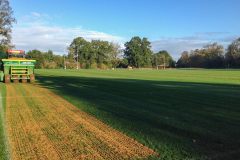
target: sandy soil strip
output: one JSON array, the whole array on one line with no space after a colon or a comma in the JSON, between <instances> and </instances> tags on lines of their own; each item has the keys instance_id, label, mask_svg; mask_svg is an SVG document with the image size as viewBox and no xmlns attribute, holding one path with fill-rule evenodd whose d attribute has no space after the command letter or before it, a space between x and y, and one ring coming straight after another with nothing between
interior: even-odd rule
<instances>
[{"instance_id":1,"label":"sandy soil strip","mask_svg":"<svg viewBox=\"0 0 240 160\"><path fill-rule=\"evenodd\" d=\"M12 158L17 160L28 159L49 159L53 160L58 159L115 159L142 159L156 154L154 151L146 147L118 131L111 128L95 118L81 111L67 101L48 90L37 85L25 84L11 84L7 86L7 99L6 118L8 137L12 153Z\"/></svg>"}]
</instances>

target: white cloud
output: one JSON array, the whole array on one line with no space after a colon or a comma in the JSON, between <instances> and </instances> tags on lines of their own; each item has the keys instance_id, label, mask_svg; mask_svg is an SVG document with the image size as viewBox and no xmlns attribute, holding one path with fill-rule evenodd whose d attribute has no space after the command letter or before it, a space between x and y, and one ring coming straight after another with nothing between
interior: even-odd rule
<instances>
[{"instance_id":1,"label":"white cloud","mask_svg":"<svg viewBox=\"0 0 240 160\"><path fill-rule=\"evenodd\" d=\"M35 12L31 12L31 15L35 17L41 17L43 15L41 13Z\"/></svg>"},{"instance_id":2,"label":"white cloud","mask_svg":"<svg viewBox=\"0 0 240 160\"><path fill-rule=\"evenodd\" d=\"M97 31L89 30L84 29L80 27L63 27L49 24L49 20L52 18L47 15L35 12L33 12L29 15L23 17L19 19L18 24L15 25L13 29L13 44L19 49L30 50L34 49L38 49L44 51L46 51L50 49L59 54L67 53L66 49L73 39L79 36L84 38L88 40L96 39L105 40L117 43L122 43L124 38Z\"/></svg>"},{"instance_id":3,"label":"white cloud","mask_svg":"<svg viewBox=\"0 0 240 160\"><path fill-rule=\"evenodd\" d=\"M210 42L206 40L198 40L182 38L165 38L155 41L152 42L152 48L154 52L156 52L160 50L166 50L176 59L178 58L183 51L187 51L192 50L198 48L200 48Z\"/></svg>"},{"instance_id":4,"label":"white cloud","mask_svg":"<svg viewBox=\"0 0 240 160\"><path fill-rule=\"evenodd\" d=\"M125 38L97 31L85 29L81 27L66 27L58 26L51 23L54 21L54 16L49 16L49 15L36 12L31 12L30 14L22 17L18 19L18 24L15 25L13 29L13 42L17 49L22 49L27 50L38 49L44 51L46 51L50 49L59 54L67 53L67 47L75 37L83 37L88 40L97 39L105 40L117 43L119 43L122 48L124 47ZM231 41L238 37L228 32L198 32L193 35L184 37L162 38L157 39L159 40L152 41L152 49L156 52L160 50L166 50L170 52L175 59L179 58L181 53L187 50L187 51L202 47L207 44L214 42L218 42L226 47Z\"/></svg>"}]
</instances>

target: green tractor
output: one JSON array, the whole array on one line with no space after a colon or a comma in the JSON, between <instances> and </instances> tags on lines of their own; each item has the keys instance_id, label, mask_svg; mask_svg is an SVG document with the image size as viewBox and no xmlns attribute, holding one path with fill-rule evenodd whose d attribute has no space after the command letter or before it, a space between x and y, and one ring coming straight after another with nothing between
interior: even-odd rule
<instances>
[{"instance_id":1,"label":"green tractor","mask_svg":"<svg viewBox=\"0 0 240 160\"><path fill-rule=\"evenodd\" d=\"M7 58L5 59L1 59L0 62L0 81L7 83L10 83L12 80L14 83L18 83L20 81L23 83L27 83L28 81L32 83L35 81L34 69L36 61L37 60L31 60L27 58L27 56L24 51L20 50L8 50L7 53Z\"/></svg>"}]
</instances>

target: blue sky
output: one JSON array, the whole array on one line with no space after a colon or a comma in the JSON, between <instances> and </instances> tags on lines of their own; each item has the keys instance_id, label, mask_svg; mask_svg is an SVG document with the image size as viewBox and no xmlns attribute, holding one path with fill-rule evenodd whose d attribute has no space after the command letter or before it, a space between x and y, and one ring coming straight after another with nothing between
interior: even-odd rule
<instances>
[{"instance_id":1,"label":"blue sky","mask_svg":"<svg viewBox=\"0 0 240 160\"><path fill-rule=\"evenodd\" d=\"M37 49L46 50L51 49L60 54L66 53L66 47L75 36L82 36L89 40L96 39L108 40L122 45L133 36L147 37L152 43L152 47L154 51L165 49L169 51L176 59L180 55L182 51L194 49L215 41L221 43L226 46L234 39L240 35L240 21L238 20L240 16L240 12L239 8L240 4L240 0L117 0L86 0L42 0L38 1L34 0L10 0L16 18L18 22L13 29L13 41L17 46L27 50L36 48Z\"/></svg>"}]
</instances>

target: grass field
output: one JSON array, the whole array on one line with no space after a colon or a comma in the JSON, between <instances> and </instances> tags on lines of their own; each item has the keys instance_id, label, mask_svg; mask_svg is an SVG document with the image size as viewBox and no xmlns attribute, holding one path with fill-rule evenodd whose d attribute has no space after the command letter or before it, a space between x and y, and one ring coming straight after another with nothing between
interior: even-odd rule
<instances>
[{"instance_id":1,"label":"grass field","mask_svg":"<svg viewBox=\"0 0 240 160\"><path fill-rule=\"evenodd\" d=\"M5 110L5 98L1 98L4 97L5 97L6 91L5 93L6 89L5 91L5 85L1 83L0 84L0 160L5 160L9 157L7 157L6 140L4 129L5 129L4 126Z\"/></svg>"},{"instance_id":2,"label":"grass field","mask_svg":"<svg viewBox=\"0 0 240 160\"><path fill-rule=\"evenodd\" d=\"M163 71L149 70L81 70L77 71L69 70L36 70L38 82L47 88L50 88L83 111L93 115L107 124L125 133L133 138L157 151L162 159L240 159L240 141L239 137L240 133L240 103L239 99L240 95L240 70L167 70Z\"/></svg>"}]
</instances>

